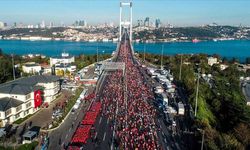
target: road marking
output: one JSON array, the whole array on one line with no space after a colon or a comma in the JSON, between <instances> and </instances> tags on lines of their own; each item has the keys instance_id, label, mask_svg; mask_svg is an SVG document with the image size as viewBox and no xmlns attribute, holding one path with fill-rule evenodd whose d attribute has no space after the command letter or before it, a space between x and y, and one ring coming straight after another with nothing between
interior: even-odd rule
<instances>
[{"instance_id":1,"label":"road marking","mask_svg":"<svg viewBox=\"0 0 250 150\"><path fill-rule=\"evenodd\" d=\"M98 134L98 132L96 132L94 139L96 139L96 138Z\"/></svg>"},{"instance_id":2,"label":"road marking","mask_svg":"<svg viewBox=\"0 0 250 150\"><path fill-rule=\"evenodd\" d=\"M75 118L76 121L77 117L77 115Z\"/></svg>"},{"instance_id":3,"label":"road marking","mask_svg":"<svg viewBox=\"0 0 250 150\"><path fill-rule=\"evenodd\" d=\"M109 117L107 120L107 125L109 122Z\"/></svg>"},{"instance_id":4,"label":"road marking","mask_svg":"<svg viewBox=\"0 0 250 150\"><path fill-rule=\"evenodd\" d=\"M104 134L103 141L105 141L106 135L106 131Z\"/></svg>"},{"instance_id":5,"label":"road marking","mask_svg":"<svg viewBox=\"0 0 250 150\"><path fill-rule=\"evenodd\" d=\"M66 138L64 139L67 139L68 135L69 134L66 134Z\"/></svg>"},{"instance_id":6,"label":"road marking","mask_svg":"<svg viewBox=\"0 0 250 150\"><path fill-rule=\"evenodd\" d=\"M100 117L99 124L101 123L102 119L102 117Z\"/></svg>"}]
</instances>

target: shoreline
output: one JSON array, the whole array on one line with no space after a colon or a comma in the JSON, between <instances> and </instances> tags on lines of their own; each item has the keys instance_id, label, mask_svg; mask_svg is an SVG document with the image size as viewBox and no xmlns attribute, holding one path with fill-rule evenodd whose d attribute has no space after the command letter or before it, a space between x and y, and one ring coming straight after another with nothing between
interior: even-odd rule
<instances>
[{"instance_id":1,"label":"shoreline","mask_svg":"<svg viewBox=\"0 0 250 150\"><path fill-rule=\"evenodd\" d=\"M174 41L142 41L136 42L138 41L133 41L133 43L140 44L146 44L163 43L192 43L197 44L195 43L210 42L215 42L232 41L250 41L250 39L218 39L216 40L213 39L209 40L199 40L198 42L194 42L191 40ZM53 39L49 40L36 40L22 39L24 40L20 39L0 39L0 41L21 41L38 42L67 42L84 43L113 43L115 44L119 42L115 41L103 41L99 40L93 41L79 40L81 41L73 40L64 40L66 39L57 40Z\"/></svg>"},{"instance_id":2,"label":"shoreline","mask_svg":"<svg viewBox=\"0 0 250 150\"><path fill-rule=\"evenodd\" d=\"M135 47L135 52L143 53L145 44L146 53L153 54L161 54L161 45L164 44L164 55L172 56L180 54L186 54L190 55L195 54L205 54L209 55L218 54L221 58L225 58L230 59L235 58L243 62L250 56L250 40L236 40L218 41L216 42L212 40L202 41L195 43L189 41L183 42L158 42L150 43L142 42L138 43L134 42L133 44ZM80 54L87 55L95 55L96 53L97 47L99 47L99 54L112 54L116 47L117 43L111 42L101 42L73 41L56 41L52 40L48 41L42 41L38 40L34 41L26 40L6 40L0 39L0 48L7 54L15 54L20 56L32 54L33 55L39 54L48 57L58 56L64 51L74 56L79 56Z\"/></svg>"}]
</instances>

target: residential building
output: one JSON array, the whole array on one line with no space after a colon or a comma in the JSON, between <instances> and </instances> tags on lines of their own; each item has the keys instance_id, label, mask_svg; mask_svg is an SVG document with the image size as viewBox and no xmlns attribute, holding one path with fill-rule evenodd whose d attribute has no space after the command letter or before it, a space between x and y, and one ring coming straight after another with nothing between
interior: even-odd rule
<instances>
[{"instance_id":1,"label":"residential building","mask_svg":"<svg viewBox=\"0 0 250 150\"><path fill-rule=\"evenodd\" d=\"M218 59L215 57L208 57L208 65L213 66L214 64L218 64Z\"/></svg>"},{"instance_id":2,"label":"residential building","mask_svg":"<svg viewBox=\"0 0 250 150\"><path fill-rule=\"evenodd\" d=\"M61 57L53 57L55 58L51 57L50 60L50 64L51 68L53 65L60 64L70 64L74 62L75 62L75 57L73 56L71 56L67 53L62 53Z\"/></svg>"},{"instance_id":3,"label":"residential building","mask_svg":"<svg viewBox=\"0 0 250 150\"><path fill-rule=\"evenodd\" d=\"M25 63L22 67L23 72L26 73L32 74L36 74L40 73L42 69L40 65L34 62L27 62L29 63Z\"/></svg>"},{"instance_id":4,"label":"residential building","mask_svg":"<svg viewBox=\"0 0 250 150\"><path fill-rule=\"evenodd\" d=\"M28 78L22 78L15 80L6 83L0 84L0 126L4 126L8 123L12 123L17 120L21 118L23 118L30 114L32 114L39 110L42 104L44 103L48 103L48 104L54 100L60 92L61 89L60 84L60 78L56 76L35 75L37 76L26 77Z\"/></svg>"},{"instance_id":5,"label":"residential building","mask_svg":"<svg viewBox=\"0 0 250 150\"><path fill-rule=\"evenodd\" d=\"M221 64L220 65L220 70L222 70L222 71L226 69L228 66L229 65Z\"/></svg>"},{"instance_id":6,"label":"residential building","mask_svg":"<svg viewBox=\"0 0 250 150\"><path fill-rule=\"evenodd\" d=\"M51 65L45 64L41 64L42 70L42 74L52 74L52 67L49 66Z\"/></svg>"}]
</instances>

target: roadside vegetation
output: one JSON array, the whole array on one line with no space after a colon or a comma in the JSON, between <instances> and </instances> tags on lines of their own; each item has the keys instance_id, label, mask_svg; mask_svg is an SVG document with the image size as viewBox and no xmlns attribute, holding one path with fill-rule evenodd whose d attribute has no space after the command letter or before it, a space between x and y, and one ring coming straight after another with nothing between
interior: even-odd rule
<instances>
[{"instance_id":1,"label":"roadside vegetation","mask_svg":"<svg viewBox=\"0 0 250 150\"><path fill-rule=\"evenodd\" d=\"M12 60L12 56L4 53L4 52L0 47L0 84L8 81L13 80L13 75ZM80 54L82 55L75 56L75 63L72 63L77 66L77 71L87 66L96 62L97 60L97 55L86 55ZM41 58L41 56L39 56L31 58L24 58L18 55L15 55L13 56L15 64L19 64L21 65L27 62L33 62L41 64L49 64L49 57ZM22 77L21 76L21 75L24 77L32 75L33 74L24 73L22 72L21 67L20 65L19 67L15 68L15 72L16 78ZM99 61L107 59L111 57L111 55L109 54L102 54L98 56L98 59ZM59 74L58 72L59 75L64 76L64 72L62 70ZM69 76L70 72L66 72L66 75Z\"/></svg>"},{"instance_id":2,"label":"roadside vegetation","mask_svg":"<svg viewBox=\"0 0 250 150\"><path fill-rule=\"evenodd\" d=\"M59 124L64 120L68 113L70 113L70 111L76 102L80 95L83 90L83 88L80 88L76 89L76 90L73 95L70 96L65 105L63 108L62 115L58 118L54 119L52 123L52 128L54 128L58 127Z\"/></svg>"},{"instance_id":3,"label":"roadside vegetation","mask_svg":"<svg viewBox=\"0 0 250 150\"><path fill-rule=\"evenodd\" d=\"M0 150L35 150L35 149L38 144L38 143L39 142L35 141L29 144L24 144L14 148L15 147L8 147L0 146Z\"/></svg>"},{"instance_id":4,"label":"roadside vegetation","mask_svg":"<svg viewBox=\"0 0 250 150\"><path fill-rule=\"evenodd\" d=\"M79 70L83 68L96 62L97 60L97 55L85 55L81 54L81 55L75 57L75 63L74 63L76 66L78 71ZM98 60L101 61L109 58L112 56L109 54L101 54L103 55L98 55Z\"/></svg>"},{"instance_id":5,"label":"roadside vegetation","mask_svg":"<svg viewBox=\"0 0 250 150\"><path fill-rule=\"evenodd\" d=\"M197 116L194 121L194 128L202 128L205 132L205 144L204 142L205 149L211 149L215 150L220 149L250 149L250 107L246 105L246 101L241 89L240 76L246 76L247 74L238 70L235 59L229 61L225 59L223 63L229 66L226 70L221 71L219 65L213 65L212 67L207 64L207 55L203 54L198 55L183 55L182 58L183 62L182 67L181 79L179 79L181 57L180 55L172 56L163 56L163 65L170 69L174 75L177 84L185 88L187 96L189 97L189 101L193 109L195 108L195 100L197 77L197 72L200 67L200 74L212 74L213 80L211 86L201 78L200 82L198 100L198 105ZM160 61L161 55L146 54L146 61L159 66L161 62ZM197 141L201 141L201 135L197 136ZM143 58L143 54L139 54L139 57ZM216 55L215 57L220 57Z\"/></svg>"},{"instance_id":6,"label":"roadside vegetation","mask_svg":"<svg viewBox=\"0 0 250 150\"><path fill-rule=\"evenodd\" d=\"M13 80L13 75L12 60L12 56L4 53L4 52L0 47L0 84L8 81ZM27 62L31 62L42 63L48 64L49 62L49 58L41 58L41 56L39 56L31 58L22 58L22 57L18 55L14 55L13 57L14 59L15 65L19 64L21 65ZM16 68L15 67L15 72L16 78L22 77L21 76L21 66L20 66ZM22 76L27 76L30 74L27 74L23 73Z\"/></svg>"}]
</instances>

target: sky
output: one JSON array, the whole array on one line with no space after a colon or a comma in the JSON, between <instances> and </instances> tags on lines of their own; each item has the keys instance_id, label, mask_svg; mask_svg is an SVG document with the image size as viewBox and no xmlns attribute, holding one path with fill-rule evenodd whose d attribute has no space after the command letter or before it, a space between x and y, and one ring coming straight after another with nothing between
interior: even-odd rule
<instances>
[{"instance_id":1,"label":"sky","mask_svg":"<svg viewBox=\"0 0 250 150\"><path fill-rule=\"evenodd\" d=\"M250 0L133 0L133 23L136 24L138 19L145 19L146 16L150 17L152 22L157 18L159 18L163 24L172 24L176 26L194 26L213 23L214 22L223 25L239 25L250 26ZM0 0L0 21L5 22L8 24L13 24L14 22L28 24L35 24L39 23L43 20L47 23L52 22L59 25L62 21L65 24L72 24L76 20L85 20L90 24L110 23L111 21L118 25L119 19L119 4L120 0ZM126 8L125 12L129 12Z\"/></svg>"}]
</instances>

